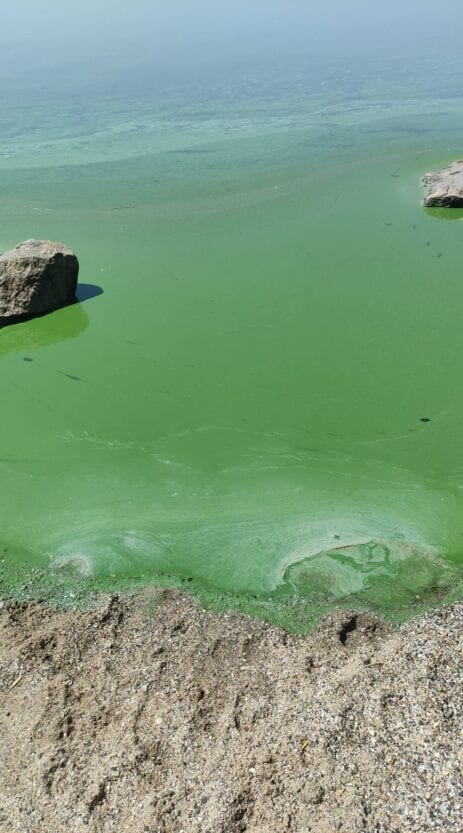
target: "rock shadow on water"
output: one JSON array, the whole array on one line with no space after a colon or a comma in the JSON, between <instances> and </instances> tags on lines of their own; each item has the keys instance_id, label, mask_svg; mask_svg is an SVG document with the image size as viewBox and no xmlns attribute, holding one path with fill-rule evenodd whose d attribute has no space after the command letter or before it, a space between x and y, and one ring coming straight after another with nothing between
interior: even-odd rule
<instances>
[{"instance_id":1,"label":"rock shadow on water","mask_svg":"<svg viewBox=\"0 0 463 833\"><path fill-rule=\"evenodd\" d=\"M88 328L90 320L84 308L84 304L91 299L103 294L101 287L91 284L79 284L75 302L67 307L35 317L16 322L0 325L0 358L12 352L20 352L29 353L34 350L79 337Z\"/></svg>"},{"instance_id":2,"label":"rock shadow on water","mask_svg":"<svg viewBox=\"0 0 463 833\"><path fill-rule=\"evenodd\" d=\"M99 285L87 283L79 283L76 292L76 302L82 303L86 301L99 296L103 294L104 290Z\"/></svg>"},{"instance_id":3,"label":"rock shadow on water","mask_svg":"<svg viewBox=\"0 0 463 833\"><path fill-rule=\"evenodd\" d=\"M463 208L435 207L425 207L424 210L427 216L433 219L452 221L463 221Z\"/></svg>"}]
</instances>

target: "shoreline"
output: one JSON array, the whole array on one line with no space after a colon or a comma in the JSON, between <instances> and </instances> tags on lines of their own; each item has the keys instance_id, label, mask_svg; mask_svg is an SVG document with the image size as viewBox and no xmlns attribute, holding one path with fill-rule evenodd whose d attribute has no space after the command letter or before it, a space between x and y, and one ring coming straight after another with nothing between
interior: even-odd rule
<instances>
[{"instance_id":1,"label":"shoreline","mask_svg":"<svg viewBox=\"0 0 463 833\"><path fill-rule=\"evenodd\" d=\"M369 833L458 830L463 814L461 762L463 695L461 682L463 603L441 607L396 628L368 614L336 609L306 636L297 636L234 612L219 614L203 610L197 602L177 591L153 588L127 596L107 595L96 610L62 612L34 603L3 602L0 612L0 717L4 741L0 749L0 832L19 828L26 833L49 833L53 831L140 833L272 833L287 830L302 833L330 833L335 830Z\"/></svg>"}]
</instances>

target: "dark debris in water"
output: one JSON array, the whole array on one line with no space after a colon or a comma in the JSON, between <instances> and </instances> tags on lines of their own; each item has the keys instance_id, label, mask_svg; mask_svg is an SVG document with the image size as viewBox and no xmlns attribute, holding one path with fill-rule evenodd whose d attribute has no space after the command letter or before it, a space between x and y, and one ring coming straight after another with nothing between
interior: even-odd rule
<instances>
[{"instance_id":1,"label":"dark debris in water","mask_svg":"<svg viewBox=\"0 0 463 833\"><path fill-rule=\"evenodd\" d=\"M34 359L30 357L23 357L23 361L29 363L34 361Z\"/></svg>"},{"instance_id":2,"label":"dark debris in water","mask_svg":"<svg viewBox=\"0 0 463 833\"><path fill-rule=\"evenodd\" d=\"M67 378L74 381L82 381L81 377L75 375L69 374L63 371L59 371L60 374L63 375Z\"/></svg>"},{"instance_id":3,"label":"dark debris in water","mask_svg":"<svg viewBox=\"0 0 463 833\"><path fill-rule=\"evenodd\" d=\"M423 417L419 420L423 423L427 423L431 422L431 419L427 417Z\"/></svg>"}]
</instances>

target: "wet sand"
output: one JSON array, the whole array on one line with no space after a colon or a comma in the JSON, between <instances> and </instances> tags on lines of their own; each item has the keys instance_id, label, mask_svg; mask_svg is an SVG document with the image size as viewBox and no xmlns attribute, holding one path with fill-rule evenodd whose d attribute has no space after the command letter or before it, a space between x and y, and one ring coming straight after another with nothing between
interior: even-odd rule
<instances>
[{"instance_id":1,"label":"wet sand","mask_svg":"<svg viewBox=\"0 0 463 833\"><path fill-rule=\"evenodd\" d=\"M130 597L105 596L100 607L90 612L54 611L41 606L3 602L0 621L0 831L32 833L87 832L150 833L254 833L360 831L366 833L463 830L462 770L463 664L463 605L442 608L395 630L369 615L337 610L309 635L300 637L236 614L218 615L203 611L195 602L173 591L152 590Z\"/></svg>"}]
</instances>

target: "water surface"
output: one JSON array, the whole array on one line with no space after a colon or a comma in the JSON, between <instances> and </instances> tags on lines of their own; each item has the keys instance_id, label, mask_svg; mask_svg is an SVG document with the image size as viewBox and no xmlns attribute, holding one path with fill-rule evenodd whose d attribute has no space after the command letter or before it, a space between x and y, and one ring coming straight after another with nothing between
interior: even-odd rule
<instances>
[{"instance_id":1,"label":"water surface","mask_svg":"<svg viewBox=\"0 0 463 833\"><path fill-rule=\"evenodd\" d=\"M0 248L4 250L29 237L59 239L73 247L81 260L80 304L1 331L0 537L5 591L62 601L80 597L89 590L137 586L152 582L189 587L215 608L237 607L302 631L333 605L365 607L398 620L460 594L463 564L463 436L462 213L421 208L420 174L461 156L463 61L457 40L440 51L446 32L424 14L418 39L412 5L400 24L385 12L356 21L311 15L296 4L284 30L257 2L250 18L240 18L227 39L222 19L188 32L173 20L157 21L181 39L161 56L129 51L122 69L111 51L86 63L61 58L61 64L4 74L1 86L4 126L0 143ZM221 31L222 54L211 36ZM264 44L257 24L267 24Z\"/></svg>"}]
</instances>

